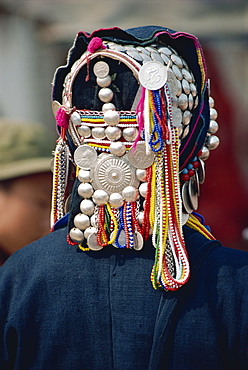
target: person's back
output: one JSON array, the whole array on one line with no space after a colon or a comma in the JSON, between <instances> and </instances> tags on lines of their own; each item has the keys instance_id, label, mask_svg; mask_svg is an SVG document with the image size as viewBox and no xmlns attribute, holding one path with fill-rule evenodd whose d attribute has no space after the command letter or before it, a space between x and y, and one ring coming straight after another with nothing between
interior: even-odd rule
<instances>
[{"instance_id":1,"label":"person's back","mask_svg":"<svg viewBox=\"0 0 248 370\"><path fill-rule=\"evenodd\" d=\"M117 28L97 31L90 35L80 32L69 55L68 65L57 70L53 86L53 106L60 135L55 151L52 208L53 232L19 251L9 258L0 270L0 367L4 369L131 369L246 369L248 364L247 345L247 276L248 253L222 247L196 213L200 184L204 181L204 160L218 144L218 139L209 127L210 114L205 63L198 40L191 35L153 26L124 31ZM215 111L211 102L212 116Z\"/></svg>"}]
</instances>

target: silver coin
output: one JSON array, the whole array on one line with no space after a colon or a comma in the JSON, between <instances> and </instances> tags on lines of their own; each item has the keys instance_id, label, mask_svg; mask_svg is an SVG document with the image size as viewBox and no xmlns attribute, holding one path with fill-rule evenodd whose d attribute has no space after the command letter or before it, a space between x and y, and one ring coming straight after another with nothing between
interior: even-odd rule
<instances>
[{"instance_id":1,"label":"silver coin","mask_svg":"<svg viewBox=\"0 0 248 370\"><path fill-rule=\"evenodd\" d=\"M203 184L205 180L205 165L204 161L199 158L198 158L200 165L197 170L199 181L200 184Z\"/></svg>"},{"instance_id":2,"label":"silver coin","mask_svg":"<svg viewBox=\"0 0 248 370\"><path fill-rule=\"evenodd\" d=\"M140 251L143 247L144 242L143 239L142 235L138 232L136 231L134 234L134 245L133 249L137 251Z\"/></svg>"},{"instance_id":3,"label":"silver coin","mask_svg":"<svg viewBox=\"0 0 248 370\"><path fill-rule=\"evenodd\" d=\"M120 244L122 246L126 246L126 238L124 230L121 230L121 231L118 237L118 240L113 242L112 245L117 248L118 248L117 243L117 241L119 245ZM110 240L111 240L113 236L113 231L110 235Z\"/></svg>"},{"instance_id":4,"label":"silver coin","mask_svg":"<svg viewBox=\"0 0 248 370\"><path fill-rule=\"evenodd\" d=\"M97 239L97 234L93 232L93 233L90 234L87 239L87 243L89 248L94 251L98 251L102 249L103 247L98 244Z\"/></svg>"},{"instance_id":5,"label":"silver coin","mask_svg":"<svg viewBox=\"0 0 248 370\"><path fill-rule=\"evenodd\" d=\"M193 208L192 207L189 199L188 182L185 182L182 187L181 194L182 192L182 201L184 210L189 214L193 212Z\"/></svg>"},{"instance_id":6,"label":"silver coin","mask_svg":"<svg viewBox=\"0 0 248 370\"><path fill-rule=\"evenodd\" d=\"M109 73L109 67L107 63L103 61L100 61L96 63L93 68L93 71L96 76L97 77L102 78L106 77Z\"/></svg>"},{"instance_id":7,"label":"silver coin","mask_svg":"<svg viewBox=\"0 0 248 370\"><path fill-rule=\"evenodd\" d=\"M141 169L145 169L149 167L153 164L155 156L154 152L150 151L148 155L146 152L146 144L143 142L139 142L141 143L137 143L135 150L131 148L128 152L127 156L130 163L133 167Z\"/></svg>"},{"instance_id":8,"label":"silver coin","mask_svg":"<svg viewBox=\"0 0 248 370\"><path fill-rule=\"evenodd\" d=\"M198 201L197 186L195 176L191 177L188 184L189 200L190 204L193 209L193 210L197 210L198 206Z\"/></svg>"},{"instance_id":9,"label":"silver coin","mask_svg":"<svg viewBox=\"0 0 248 370\"><path fill-rule=\"evenodd\" d=\"M85 170L89 170L96 160L97 158L97 153L95 149L87 145L81 145L75 150L74 155L74 160L77 166Z\"/></svg>"},{"instance_id":10,"label":"silver coin","mask_svg":"<svg viewBox=\"0 0 248 370\"><path fill-rule=\"evenodd\" d=\"M181 109L173 107L172 108L172 114L173 126L176 127L180 127L182 123L182 113Z\"/></svg>"},{"instance_id":11,"label":"silver coin","mask_svg":"<svg viewBox=\"0 0 248 370\"><path fill-rule=\"evenodd\" d=\"M178 81L174 73L170 71L168 71L167 74L167 84L168 84L171 96L175 97L177 95L178 91Z\"/></svg>"},{"instance_id":12,"label":"silver coin","mask_svg":"<svg viewBox=\"0 0 248 370\"><path fill-rule=\"evenodd\" d=\"M135 170L128 162L125 158L117 158L112 155L108 155L95 163L92 171L93 187L96 189L101 189L105 191L109 194L114 193L121 193L124 188L130 185L136 187L139 185L139 181L136 176Z\"/></svg>"},{"instance_id":13,"label":"silver coin","mask_svg":"<svg viewBox=\"0 0 248 370\"><path fill-rule=\"evenodd\" d=\"M140 69L139 74L139 80L142 86L149 90L157 90L163 87L166 82L167 78L167 70L165 66L161 63L156 61L151 61L144 64L143 65Z\"/></svg>"}]
</instances>

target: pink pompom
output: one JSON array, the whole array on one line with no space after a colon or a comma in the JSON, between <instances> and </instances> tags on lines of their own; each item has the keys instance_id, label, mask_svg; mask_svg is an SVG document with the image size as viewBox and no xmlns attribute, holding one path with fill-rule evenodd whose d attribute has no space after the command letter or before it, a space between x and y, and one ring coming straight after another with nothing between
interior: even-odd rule
<instances>
[{"instance_id":1,"label":"pink pompom","mask_svg":"<svg viewBox=\"0 0 248 370\"><path fill-rule=\"evenodd\" d=\"M91 53L94 53L96 50L101 49L106 49L106 48L103 43L102 39L98 37L94 37L94 39L93 37L89 43L87 50Z\"/></svg>"},{"instance_id":2,"label":"pink pompom","mask_svg":"<svg viewBox=\"0 0 248 370\"><path fill-rule=\"evenodd\" d=\"M57 125L61 127L66 129L68 128L70 115L65 111L64 107L60 107L57 111L56 114L56 119Z\"/></svg>"}]
</instances>

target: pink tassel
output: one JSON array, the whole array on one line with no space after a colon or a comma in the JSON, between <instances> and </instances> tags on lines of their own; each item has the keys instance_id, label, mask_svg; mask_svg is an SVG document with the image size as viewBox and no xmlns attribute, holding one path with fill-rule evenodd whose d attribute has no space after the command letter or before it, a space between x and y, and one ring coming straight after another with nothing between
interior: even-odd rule
<instances>
[{"instance_id":1,"label":"pink tassel","mask_svg":"<svg viewBox=\"0 0 248 370\"><path fill-rule=\"evenodd\" d=\"M104 46L102 39L98 37L93 37L95 38L92 38L88 45L87 50L91 53L93 53L99 49L106 49L106 46Z\"/></svg>"},{"instance_id":2,"label":"pink tassel","mask_svg":"<svg viewBox=\"0 0 248 370\"><path fill-rule=\"evenodd\" d=\"M63 106L61 107L60 107L56 113L56 119L57 125L65 129L67 129L68 128L70 115L66 112L65 108Z\"/></svg>"}]
</instances>

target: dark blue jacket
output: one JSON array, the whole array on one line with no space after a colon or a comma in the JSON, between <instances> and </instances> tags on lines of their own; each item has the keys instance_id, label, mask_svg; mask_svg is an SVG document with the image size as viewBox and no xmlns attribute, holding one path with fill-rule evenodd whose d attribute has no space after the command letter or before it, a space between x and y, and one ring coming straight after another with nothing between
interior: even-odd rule
<instances>
[{"instance_id":1,"label":"dark blue jacket","mask_svg":"<svg viewBox=\"0 0 248 370\"><path fill-rule=\"evenodd\" d=\"M222 247L219 242L209 241L196 232L184 227L185 238L191 265L191 277L189 282L176 292L166 292L152 289L150 279L154 250L148 242L141 252L130 250L119 250L110 246L98 252L83 252L66 242L66 229L62 228L15 253L0 269L0 369L69 370L101 370L186 369L190 370L237 369L248 369L248 253Z\"/></svg>"}]
</instances>

